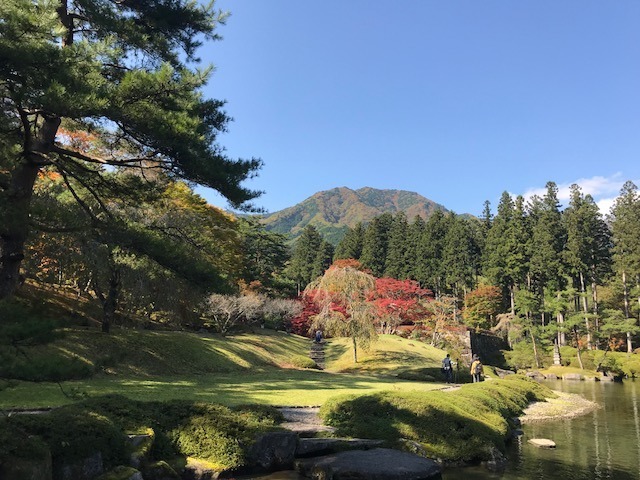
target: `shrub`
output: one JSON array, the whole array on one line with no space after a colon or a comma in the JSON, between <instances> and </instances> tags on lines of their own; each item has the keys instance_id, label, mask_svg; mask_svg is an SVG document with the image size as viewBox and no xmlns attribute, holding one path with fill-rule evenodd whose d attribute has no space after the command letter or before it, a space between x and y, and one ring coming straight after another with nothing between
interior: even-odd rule
<instances>
[{"instance_id":1,"label":"shrub","mask_svg":"<svg viewBox=\"0 0 640 480\"><path fill-rule=\"evenodd\" d=\"M383 392L371 395L359 396L354 395L335 397L324 404L319 413L329 425L336 427L338 435L381 439L396 445L400 439L404 438L420 443L428 455L447 460L461 460L468 461L489 459L491 446L502 449L510 427L509 420L522 412L529 402L554 396L548 388L519 376L511 376L507 379L468 385L456 391L449 392L405 393Z\"/></svg>"},{"instance_id":2,"label":"shrub","mask_svg":"<svg viewBox=\"0 0 640 480\"><path fill-rule=\"evenodd\" d=\"M302 355L292 355L289 359L289 363L295 367L299 368L312 369L316 369L319 367L314 360L309 357Z\"/></svg>"}]
</instances>

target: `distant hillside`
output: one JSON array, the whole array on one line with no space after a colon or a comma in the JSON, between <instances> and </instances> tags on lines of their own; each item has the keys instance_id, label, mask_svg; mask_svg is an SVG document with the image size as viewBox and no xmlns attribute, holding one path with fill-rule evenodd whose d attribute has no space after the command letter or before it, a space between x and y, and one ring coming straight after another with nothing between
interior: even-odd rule
<instances>
[{"instance_id":1,"label":"distant hillside","mask_svg":"<svg viewBox=\"0 0 640 480\"><path fill-rule=\"evenodd\" d=\"M345 187L340 187L325 191L319 192L298 204L264 217L263 222L268 230L288 235L292 238L297 238L308 224L314 225L325 239L335 244L339 242L349 227L353 227L359 222L367 223L375 217L387 212L394 214L403 210L410 222L418 215L425 219L437 210L448 211L445 207L434 202L416 193L402 190L383 190L366 187L357 190L353 190Z\"/></svg>"}]
</instances>

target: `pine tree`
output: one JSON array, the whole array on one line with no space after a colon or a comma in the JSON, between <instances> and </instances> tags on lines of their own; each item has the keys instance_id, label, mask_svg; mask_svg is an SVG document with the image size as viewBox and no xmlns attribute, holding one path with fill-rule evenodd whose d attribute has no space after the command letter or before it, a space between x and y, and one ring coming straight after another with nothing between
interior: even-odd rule
<instances>
[{"instance_id":1,"label":"pine tree","mask_svg":"<svg viewBox=\"0 0 640 480\"><path fill-rule=\"evenodd\" d=\"M313 263L313 266L311 274L311 280L315 279L323 275L326 270L331 266L333 260L334 254L334 249L333 245L325 240L322 240Z\"/></svg>"},{"instance_id":2,"label":"pine tree","mask_svg":"<svg viewBox=\"0 0 640 480\"><path fill-rule=\"evenodd\" d=\"M334 257L336 259L348 259L350 258L358 260L361 256L365 230L361 222L358 222L353 228L349 228L343 238L336 247Z\"/></svg>"},{"instance_id":3,"label":"pine tree","mask_svg":"<svg viewBox=\"0 0 640 480\"><path fill-rule=\"evenodd\" d=\"M406 268L405 262L406 262L407 239L408 225L406 217L403 212L398 212L394 218L390 231L385 265L384 276L397 279L403 279Z\"/></svg>"},{"instance_id":4,"label":"pine tree","mask_svg":"<svg viewBox=\"0 0 640 480\"><path fill-rule=\"evenodd\" d=\"M261 193L243 188L240 183L254 175L261 165L260 160L235 160L228 158L216 141L219 132L225 131L229 118L222 109L225 102L205 99L201 91L213 69L195 69L197 49L204 39L218 39L214 28L226 18L210 5L184 0L167 1L155 0L105 2L101 0L35 2L31 0L0 1L0 93L3 101L0 113L0 298L11 295L18 285L25 241L29 239L34 186L43 172L55 171L62 176L71 194L93 219L94 227L106 229L105 220L115 217L103 195L113 191L109 173L115 169L129 169L150 174L140 177L151 181L157 171L216 189L236 207L242 207ZM78 147L72 139L78 132L98 138L91 148ZM85 192L94 197L97 210L79 201ZM135 204L137 188L120 192Z\"/></svg>"},{"instance_id":5,"label":"pine tree","mask_svg":"<svg viewBox=\"0 0 640 480\"><path fill-rule=\"evenodd\" d=\"M634 282L636 286L640 284L640 196L636 185L628 180L623 186L619 196L616 200L612 209L613 258L615 270L622 280L624 299L624 312L625 318L631 318L630 298L630 287ZM627 349L629 353L633 351L631 332L627 332Z\"/></svg>"},{"instance_id":6,"label":"pine tree","mask_svg":"<svg viewBox=\"0 0 640 480\"><path fill-rule=\"evenodd\" d=\"M421 245L423 235L425 234L426 224L422 217L416 216L413 222L409 226L407 236L407 246L405 252L405 269L403 273L403 277L418 281L423 276L422 274L421 267L422 263L418 261L418 250L420 243Z\"/></svg>"},{"instance_id":7,"label":"pine tree","mask_svg":"<svg viewBox=\"0 0 640 480\"><path fill-rule=\"evenodd\" d=\"M448 220L441 211L436 211L425 224L425 232L418 246L418 257L416 261L418 264L419 278L416 278L422 286L431 289L438 299L443 292L444 286L444 278L442 256L443 248L446 234L449 227Z\"/></svg>"},{"instance_id":8,"label":"pine tree","mask_svg":"<svg viewBox=\"0 0 640 480\"><path fill-rule=\"evenodd\" d=\"M314 267L323 241L316 228L312 225L308 224L305 228L295 244L290 264L286 272L287 276L297 283L299 293L313 279Z\"/></svg>"},{"instance_id":9,"label":"pine tree","mask_svg":"<svg viewBox=\"0 0 640 480\"><path fill-rule=\"evenodd\" d=\"M360 259L361 264L366 268L370 270L375 277L380 277L384 274L385 268L390 229L393 222L393 217L390 213L386 213L374 218L367 227L364 237L362 252Z\"/></svg>"}]
</instances>

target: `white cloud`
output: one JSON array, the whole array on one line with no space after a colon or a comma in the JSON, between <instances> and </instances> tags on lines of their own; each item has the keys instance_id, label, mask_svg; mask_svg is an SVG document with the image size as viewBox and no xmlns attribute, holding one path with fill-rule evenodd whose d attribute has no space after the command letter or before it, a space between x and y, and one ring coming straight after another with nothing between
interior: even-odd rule
<instances>
[{"instance_id":1,"label":"white cloud","mask_svg":"<svg viewBox=\"0 0 640 480\"><path fill-rule=\"evenodd\" d=\"M576 184L580 186L583 194L590 194L595 200L603 215L608 214L611 207L624 183L627 179L623 178L621 173L617 173L608 177L600 176L596 176L589 178L584 178L578 179L569 183L557 184L558 190L558 198L565 208L570 198L570 189L571 185ZM524 199L528 199L535 195L542 197L546 192L546 187L536 188L528 189L523 195Z\"/></svg>"}]
</instances>

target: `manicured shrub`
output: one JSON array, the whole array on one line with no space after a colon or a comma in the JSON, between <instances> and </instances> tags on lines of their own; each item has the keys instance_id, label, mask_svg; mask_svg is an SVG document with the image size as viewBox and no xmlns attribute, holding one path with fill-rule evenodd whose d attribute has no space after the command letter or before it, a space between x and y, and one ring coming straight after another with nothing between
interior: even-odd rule
<instances>
[{"instance_id":1,"label":"manicured shrub","mask_svg":"<svg viewBox=\"0 0 640 480\"><path fill-rule=\"evenodd\" d=\"M504 448L504 442L510 428L509 421L523 410L529 402L554 396L552 392L543 386L519 376L511 376L507 379L467 385L456 391L445 392L407 393L384 392L371 395L334 397L324 404L320 412L326 423L337 428L337 435L383 439L393 446L402 438L419 442L429 456L451 461L456 460L472 461L489 458L491 447Z\"/></svg>"},{"instance_id":2,"label":"manicured shrub","mask_svg":"<svg viewBox=\"0 0 640 480\"><path fill-rule=\"evenodd\" d=\"M317 369L318 367L317 363L309 357L302 355L292 355L289 359L290 364L295 367L309 369Z\"/></svg>"}]
</instances>

